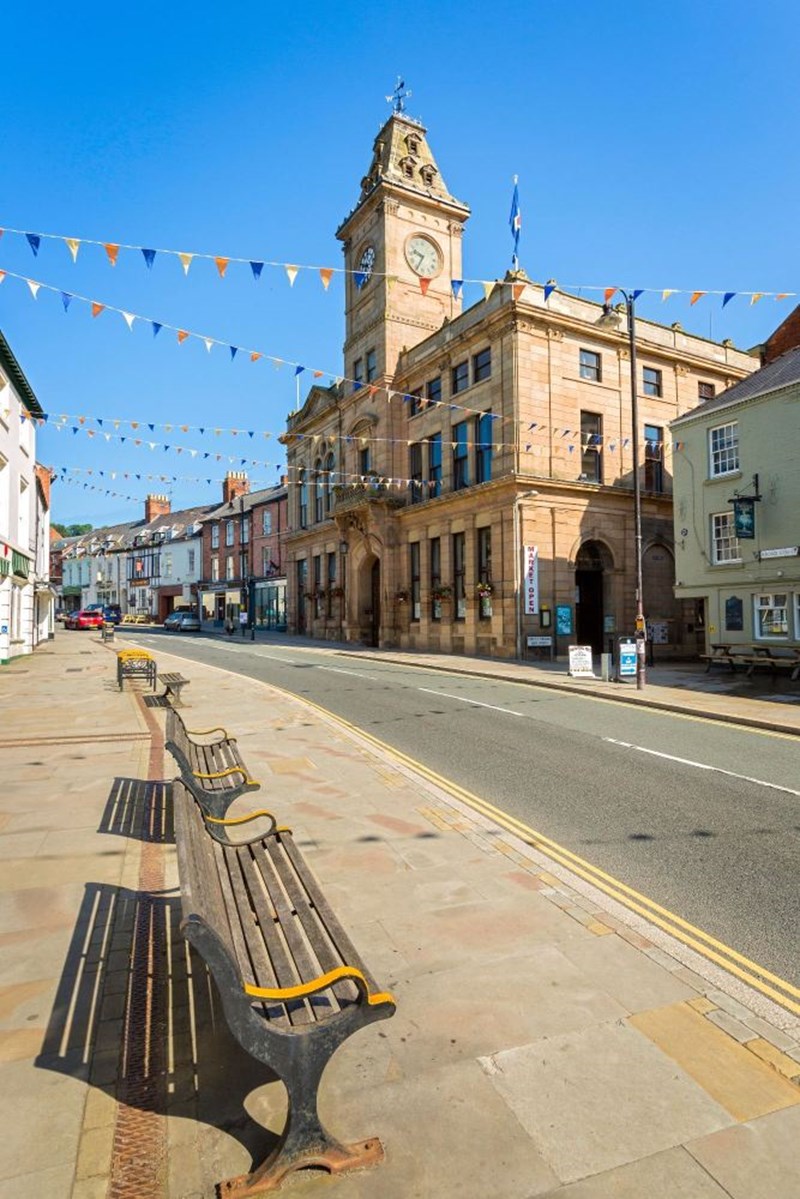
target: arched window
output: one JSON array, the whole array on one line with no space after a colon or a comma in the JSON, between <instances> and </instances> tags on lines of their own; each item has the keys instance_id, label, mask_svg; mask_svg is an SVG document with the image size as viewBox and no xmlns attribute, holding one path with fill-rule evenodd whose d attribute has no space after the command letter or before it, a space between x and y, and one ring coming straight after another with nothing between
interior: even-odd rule
<instances>
[{"instance_id":1,"label":"arched window","mask_svg":"<svg viewBox=\"0 0 800 1199\"><path fill-rule=\"evenodd\" d=\"M308 525L308 498L307 475L305 468L301 468L298 474L299 514L299 524L300 528L306 528Z\"/></svg>"},{"instance_id":2,"label":"arched window","mask_svg":"<svg viewBox=\"0 0 800 1199\"><path fill-rule=\"evenodd\" d=\"M317 524L323 520L324 497L324 481L322 473L322 460L318 459L315 464L314 471L314 519Z\"/></svg>"},{"instance_id":3,"label":"arched window","mask_svg":"<svg viewBox=\"0 0 800 1199\"><path fill-rule=\"evenodd\" d=\"M334 484L335 457L331 450L327 455L324 462L325 482L325 512L326 516L330 516L332 504L332 491Z\"/></svg>"}]
</instances>

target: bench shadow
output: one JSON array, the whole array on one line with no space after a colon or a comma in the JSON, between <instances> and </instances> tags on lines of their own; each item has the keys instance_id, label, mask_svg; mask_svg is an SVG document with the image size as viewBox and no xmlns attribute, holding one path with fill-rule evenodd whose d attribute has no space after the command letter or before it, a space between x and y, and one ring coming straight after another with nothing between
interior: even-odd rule
<instances>
[{"instance_id":1,"label":"bench shadow","mask_svg":"<svg viewBox=\"0 0 800 1199\"><path fill-rule=\"evenodd\" d=\"M159 780L153 781L117 776L113 781L98 828L98 832L150 843L171 844L175 843L171 787L169 781Z\"/></svg>"},{"instance_id":2,"label":"bench shadow","mask_svg":"<svg viewBox=\"0 0 800 1199\"><path fill-rule=\"evenodd\" d=\"M198 1122L235 1138L252 1158L252 1167L264 1159L277 1144L278 1136L250 1118L244 1103L254 1090L277 1077L243 1051L228 1030L215 985L202 959L193 953L180 933L181 903L176 894L143 892L102 883L87 883L36 1067L77 1079L140 1111ZM200 1136L192 1141L201 1153L207 1138Z\"/></svg>"}]
</instances>

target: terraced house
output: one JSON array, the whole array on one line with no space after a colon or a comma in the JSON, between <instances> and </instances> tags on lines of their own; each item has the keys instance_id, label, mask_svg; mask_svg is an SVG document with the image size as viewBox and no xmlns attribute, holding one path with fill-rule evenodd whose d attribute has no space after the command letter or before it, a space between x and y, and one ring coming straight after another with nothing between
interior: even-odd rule
<instances>
[{"instance_id":1,"label":"terraced house","mask_svg":"<svg viewBox=\"0 0 800 1199\"><path fill-rule=\"evenodd\" d=\"M623 315L604 314L602 305L531 281L523 271L510 271L469 309L462 306L462 239L470 208L449 192L421 124L395 111L378 134L356 205L337 230L347 271L343 380L329 387L315 386L287 424L291 530L287 542L290 629L329 638L508 657L564 650L574 640L603 650L610 635L633 631L635 570L629 344ZM644 320L636 320L642 488L644 607L666 656L695 649L694 605L674 598L671 420L736 383L757 367L757 359L733 347Z\"/></svg>"},{"instance_id":2,"label":"terraced house","mask_svg":"<svg viewBox=\"0 0 800 1199\"><path fill-rule=\"evenodd\" d=\"M54 615L53 596L49 581L50 506L50 471L36 462L36 421L43 413L36 396L4 336L0 332L0 664L32 651L52 634Z\"/></svg>"}]
</instances>

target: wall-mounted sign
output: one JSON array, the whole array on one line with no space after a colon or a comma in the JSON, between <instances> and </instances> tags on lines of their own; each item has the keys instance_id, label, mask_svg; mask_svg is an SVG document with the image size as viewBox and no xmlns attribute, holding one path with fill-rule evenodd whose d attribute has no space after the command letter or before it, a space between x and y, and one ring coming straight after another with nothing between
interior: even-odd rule
<instances>
[{"instance_id":1,"label":"wall-mounted sign","mask_svg":"<svg viewBox=\"0 0 800 1199\"><path fill-rule=\"evenodd\" d=\"M792 547L786 547L771 549L761 550L759 554L760 560L798 556L800 549L797 545Z\"/></svg>"},{"instance_id":2,"label":"wall-mounted sign","mask_svg":"<svg viewBox=\"0 0 800 1199\"><path fill-rule=\"evenodd\" d=\"M538 548L534 546L524 546L524 577L523 581L524 593L524 611L527 616L539 613L538 560Z\"/></svg>"},{"instance_id":3,"label":"wall-mounted sign","mask_svg":"<svg viewBox=\"0 0 800 1199\"><path fill-rule=\"evenodd\" d=\"M740 597L732 596L725 601L725 629L728 631L742 631L744 627L743 620L743 601Z\"/></svg>"},{"instance_id":4,"label":"wall-mounted sign","mask_svg":"<svg viewBox=\"0 0 800 1199\"><path fill-rule=\"evenodd\" d=\"M552 637L548 635L529 635L527 638L527 646L534 648L548 648L552 646Z\"/></svg>"},{"instance_id":5,"label":"wall-mounted sign","mask_svg":"<svg viewBox=\"0 0 800 1199\"><path fill-rule=\"evenodd\" d=\"M752 497L736 498L733 503L735 534L738 539L755 539L755 501Z\"/></svg>"},{"instance_id":6,"label":"wall-mounted sign","mask_svg":"<svg viewBox=\"0 0 800 1199\"><path fill-rule=\"evenodd\" d=\"M571 635L573 630L572 617L572 608L568 605L557 605L556 610L556 633L559 635Z\"/></svg>"}]
</instances>

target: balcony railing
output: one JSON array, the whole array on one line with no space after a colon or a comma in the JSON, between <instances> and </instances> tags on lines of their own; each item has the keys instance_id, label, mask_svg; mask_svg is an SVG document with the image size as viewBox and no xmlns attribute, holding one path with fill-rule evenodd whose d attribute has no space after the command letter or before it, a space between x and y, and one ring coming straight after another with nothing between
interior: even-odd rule
<instances>
[{"instance_id":1,"label":"balcony railing","mask_svg":"<svg viewBox=\"0 0 800 1199\"><path fill-rule=\"evenodd\" d=\"M406 497L376 477L355 483L335 485L333 489L334 505L334 512L338 513L366 505L379 504L393 508L398 508L406 505Z\"/></svg>"}]
</instances>

